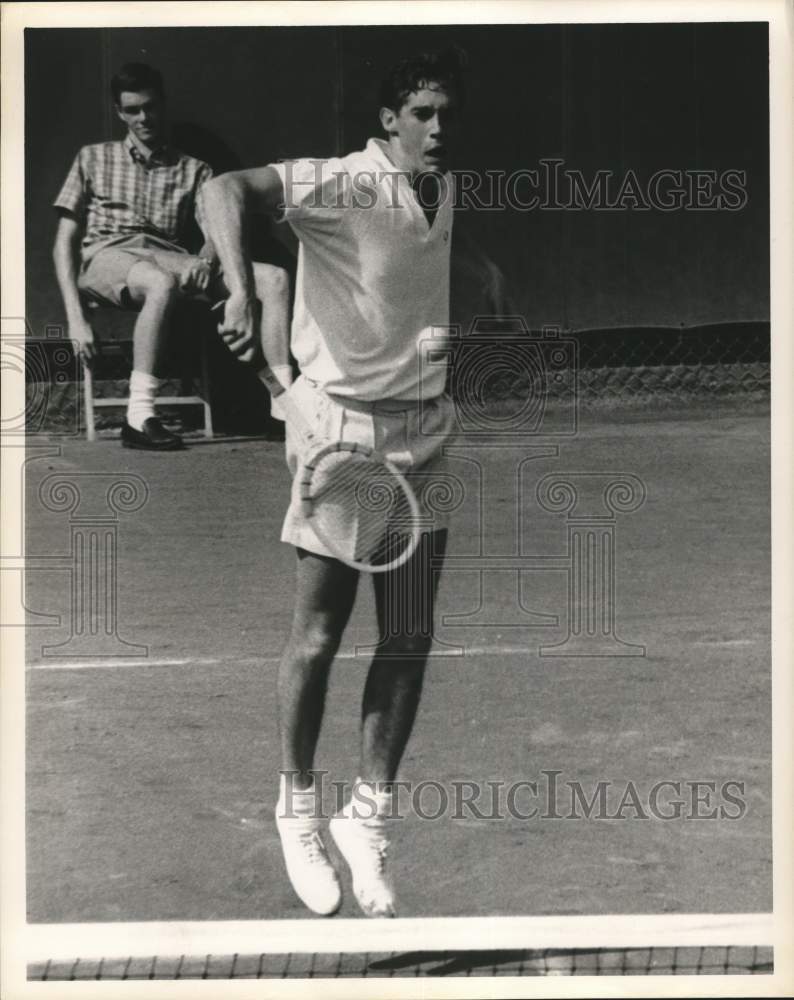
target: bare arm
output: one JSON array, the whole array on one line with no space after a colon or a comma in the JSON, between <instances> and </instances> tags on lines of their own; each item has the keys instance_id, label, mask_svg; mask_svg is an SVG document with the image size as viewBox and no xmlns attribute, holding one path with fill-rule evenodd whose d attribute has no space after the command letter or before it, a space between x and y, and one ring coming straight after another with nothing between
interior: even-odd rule
<instances>
[{"instance_id":1,"label":"bare arm","mask_svg":"<svg viewBox=\"0 0 794 1000\"><path fill-rule=\"evenodd\" d=\"M83 313L77 283L80 262L79 245L83 230L81 222L72 215L62 214L59 221L53 249L53 257L56 275L66 313L69 337L76 342L78 350L89 363L97 353L92 330Z\"/></svg>"},{"instance_id":2,"label":"bare arm","mask_svg":"<svg viewBox=\"0 0 794 1000\"><path fill-rule=\"evenodd\" d=\"M236 354L242 355L257 336L257 299L252 264L245 246L245 220L249 213L277 214L283 202L283 187L278 172L270 166L228 173L206 182L201 188L202 210L208 241L213 244L222 266L224 279L230 294L225 306L223 322L219 326L219 331Z\"/></svg>"},{"instance_id":3,"label":"bare arm","mask_svg":"<svg viewBox=\"0 0 794 1000\"><path fill-rule=\"evenodd\" d=\"M195 221L202 233L203 243L199 251L198 256L215 264L218 259L214 246L206 231L206 223L203 211L203 186L214 177L211 168L205 164L198 177L195 197L194 212Z\"/></svg>"},{"instance_id":4,"label":"bare arm","mask_svg":"<svg viewBox=\"0 0 794 1000\"><path fill-rule=\"evenodd\" d=\"M224 174L205 183L201 193L208 240L213 244L223 267L226 284L232 295L246 294L253 295L254 285L251 263L244 246L244 219L249 212L276 215L283 202L283 186L278 172L270 165L260 168Z\"/></svg>"},{"instance_id":5,"label":"bare arm","mask_svg":"<svg viewBox=\"0 0 794 1000\"><path fill-rule=\"evenodd\" d=\"M198 253L198 256L211 262L217 259L218 256L212 241L207 238L206 237Z\"/></svg>"}]
</instances>

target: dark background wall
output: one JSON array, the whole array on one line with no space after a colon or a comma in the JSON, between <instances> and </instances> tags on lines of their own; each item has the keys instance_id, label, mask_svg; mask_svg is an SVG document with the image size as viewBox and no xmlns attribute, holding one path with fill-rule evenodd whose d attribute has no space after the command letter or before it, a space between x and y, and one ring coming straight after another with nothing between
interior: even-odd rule
<instances>
[{"instance_id":1,"label":"dark background wall","mask_svg":"<svg viewBox=\"0 0 794 1000\"><path fill-rule=\"evenodd\" d=\"M744 170L747 174L748 203L741 211L509 211L460 213L456 222L504 272L513 301L533 327L555 323L569 329L643 325L679 326L769 319L768 52L766 24L722 24L300 28L36 29L26 31L26 247L28 319L35 334L63 316L50 258L55 219L51 206L79 145L122 136L107 90L112 73L126 60L148 61L164 71L171 117L185 151L210 159L218 169L258 165L283 157L344 153L380 133L375 96L381 75L400 55L455 40L468 50L470 61L464 133L457 167L482 171L536 168L541 158L560 158L589 178L602 168L622 177L629 168L645 179L658 169Z\"/></svg>"}]
</instances>

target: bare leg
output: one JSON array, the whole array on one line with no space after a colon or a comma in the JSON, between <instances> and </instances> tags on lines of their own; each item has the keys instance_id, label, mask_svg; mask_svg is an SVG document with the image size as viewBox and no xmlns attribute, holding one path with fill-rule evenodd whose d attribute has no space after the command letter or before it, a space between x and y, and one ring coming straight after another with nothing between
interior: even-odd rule
<instances>
[{"instance_id":1,"label":"bare leg","mask_svg":"<svg viewBox=\"0 0 794 1000\"><path fill-rule=\"evenodd\" d=\"M167 288L172 292L172 300L168 307L181 295L189 294L189 297L208 298L205 293L190 294L181 292L179 282L186 263L191 260L191 256L173 251L158 250L152 254L152 261L140 261L131 269L128 279L128 287L134 302L142 307L139 322L144 321L139 335L136 326L136 345L139 338L141 344L140 359L143 364L151 364L157 353L156 345L152 344L151 328L153 320L158 321L156 309L153 301L149 316L143 316L148 298L162 298ZM260 304L260 344L271 366L289 364L289 274L280 267L259 262L252 264L257 296ZM154 374L152 367L139 367L136 354L134 368ZM219 289L223 295L229 294L222 282Z\"/></svg>"},{"instance_id":2,"label":"bare leg","mask_svg":"<svg viewBox=\"0 0 794 1000\"><path fill-rule=\"evenodd\" d=\"M178 280L183 272L186 262L193 260L199 259L197 255L188 254L169 250L156 249L151 251L151 258L153 262L163 270L174 275Z\"/></svg>"},{"instance_id":3,"label":"bare leg","mask_svg":"<svg viewBox=\"0 0 794 1000\"><path fill-rule=\"evenodd\" d=\"M424 535L412 559L392 573L373 575L379 631L381 641L370 667L365 687L362 708L362 737L360 775L366 782L389 783L393 781L412 729L420 698L427 655L432 642L434 605L447 536L446 530Z\"/></svg>"},{"instance_id":4,"label":"bare leg","mask_svg":"<svg viewBox=\"0 0 794 1000\"><path fill-rule=\"evenodd\" d=\"M130 270L127 280L127 286L133 302L141 307L134 327L133 360L133 370L155 375L162 359L163 347L166 340L170 315L174 305L180 295L176 278L149 261L138 261Z\"/></svg>"},{"instance_id":5,"label":"bare leg","mask_svg":"<svg viewBox=\"0 0 794 1000\"><path fill-rule=\"evenodd\" d=\"M283 771L295 773L293 786L297 791L311 786L311 772L322 720L330 666L337 651L354 603L357 588L358 572L333 559L297 549L297 561L295 607L291 636L282 656L278 678L279 718Z\"/></svg>"},{"instance_id":6,"label":"bare leg","mask_svg":"<svg viewBox=\"0 0 794 1000\"><path fill-rule=\"evenodd\" d=\"M358 574L338 561L297 549L295 609L292 632L280 665L278 681L279 715L283 773L276 810L276 822L288 875L298 897L315 913L329 915L337 911L342 899L339 878L323 843L317 789L312 787L314 754L322 721L329 669L338 647L354 601Z\"/></svg>"}]
</instances>

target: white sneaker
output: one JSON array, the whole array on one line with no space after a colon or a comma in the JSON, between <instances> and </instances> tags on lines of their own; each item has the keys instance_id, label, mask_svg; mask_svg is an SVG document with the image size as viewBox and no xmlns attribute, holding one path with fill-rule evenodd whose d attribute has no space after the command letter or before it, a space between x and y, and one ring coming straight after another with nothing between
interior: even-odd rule
<instances>
[{"instance_id":1,"label":"white sneaker","mask_svg":"<svg viewBox=\"0 0 794 1000\"><path fill-rule=\"evenodd\" d=\"M386 832L386 820L378 817L364 819L348 816L343 813L332 818L329 825L330 831L340 851L350 868L353 882L353 890L360 908L368 917L395 917L395 896L386 871L389 842Z\"/></svg>"},{"instance_id":2,"label":"white sneaker","mask_svg":"<svg viewBox=\"0 0 794 1000\"><path fill-rule=\"evenodd\" d=\"M329 916L335 913L341 905L342 895L337 873L328 856L320 831L320 821L313 816L281 816L276 812L276 821L287 871L295 893L308 908L319 915Z\"/></svg>"}]
</instances>

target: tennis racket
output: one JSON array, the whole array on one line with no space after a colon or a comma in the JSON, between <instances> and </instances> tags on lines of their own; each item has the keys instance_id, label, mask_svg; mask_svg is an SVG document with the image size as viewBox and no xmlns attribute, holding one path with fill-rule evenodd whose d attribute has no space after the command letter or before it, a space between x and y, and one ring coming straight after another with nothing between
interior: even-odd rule
<instances>
[{"instance_id":1,"label":"tennis racket","mask_svg":"<svg viewBox=\"0 0 794 1000\"><path fill-rule=\"evenodd\" d=\"M274 401L279 399L282 411L304 442L305 454L297 473L302 511L320 540L336 558L354 568L368 573L381 573L393 570L404 564L416 549L420 538L421 516L416 495L404 476L391 461L375 450L355 442L322 440L314 431L289 393L262 357L257 373ZM213 305L213 312L222 310L224 302Z\"/></svg>"},{"instance_id":2,"label":"tennis racket","mask_svg":"<svg viewBox=\"0 0 794 1000\"><path fill-rule=\"evenodd\" d=\"M356 442L320 440L289 393L266 363L258 373L274 400L278 399L284 414L304 441L306 452L297 474L303 513L319 539L339 560L356 569L371 573L390 572L404 564L416 549L420 536L420 509L414 492L404 476L391 461L375 450Z\"/></svg>"}]
</instances>

